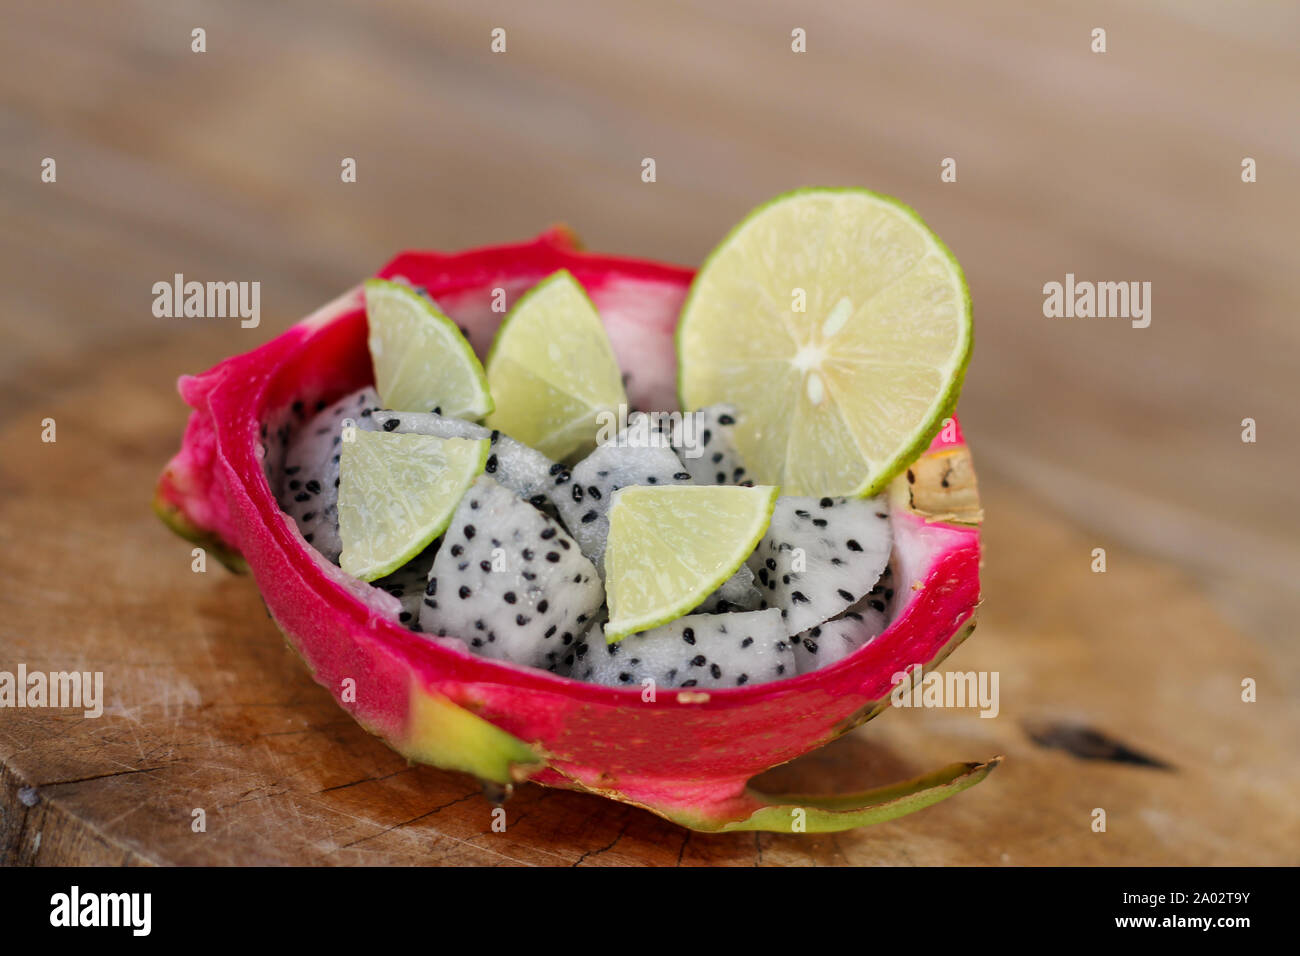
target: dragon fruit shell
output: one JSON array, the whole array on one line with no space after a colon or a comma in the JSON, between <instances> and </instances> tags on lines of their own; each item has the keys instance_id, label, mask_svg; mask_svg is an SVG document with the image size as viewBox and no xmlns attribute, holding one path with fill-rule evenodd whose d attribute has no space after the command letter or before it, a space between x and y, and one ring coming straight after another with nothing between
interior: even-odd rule
<instances>
[{"instance_id":1,"label":"dragon fruit shell","mask_svg":"<svg viewBox=\"0 0 1300 956\"><path fill-rule=\"evenodd\" d=\"M645 807L671 820L702 830L791 829L792 808L801 808L807 832L839 830L885 820L934 804L981 781L1000 760L955 764L882 790L831 797L769 797L746 786L751 776L810 751L866 721L888 706L892 675L918 663L932 668L967 636L979 597L979 507L969 455L955 422L890 490L900 606L890 627L851 656L803 677L730 689L679 691L643 703L638 688L607 688L470 655L401 627L399 599L348 577L314 551L278 505L266 479L267 453L260 436L264 424L274 428L293 401L329 401L372 382L363 301L358 286L266 344L179 382L181 396L193 408L181 448L160 477L154 508L173 530L212 549L229 567L250 569L273 617L319 681L356 720L409 758L506 784L523 780L593 792ZM627 377L629 400L638 408L674 408L674 323L692 276L685 268L579 253L564 234L550 233L532 242L447 255L419 252L401 254L379 272L427 287L482 351L502 317L491 308L497 288L512 299L557 268L568 268L593 297ZM356 680L355 700L343 693L346 678Z\"/></svg>"}]
</instances>

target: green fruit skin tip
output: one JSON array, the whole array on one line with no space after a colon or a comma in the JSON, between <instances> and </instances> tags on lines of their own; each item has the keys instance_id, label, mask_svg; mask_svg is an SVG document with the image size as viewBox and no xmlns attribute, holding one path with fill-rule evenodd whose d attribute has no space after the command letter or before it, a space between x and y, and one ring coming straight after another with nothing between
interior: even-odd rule
<instances>
[{"instance_id":1,"label":"green fruit skin tip","mask_svg":"<svg viewBox=\"0 0 1300 956\"><path fill-rule=\"evenodd\" d=\"M972 301L967 280L956 257L913 207L889 195L859 187L801 187L779 195L750 210L711 251L695 274L680 311L682 319L688 316L701 280L714 259L751 220L764 211L792 198L823 195L853 194L870 197L900 210L924 230L951 265L960 284L966 319L964 326L966 333L959 362L955 364L952 382L943 401L918 430L916 438L880 470L874 480L869 480L845 497L870 497L879 493L899 474L928 448L948 417L954 413L973 349L974 330ZM691 410L684 393L682 350L684 321L679 321L673 334L677 363L677 394L680 407L685 411Z\"/></svg>"},{"instance_id":2,"label":"green fruit skin tip","mask_svg":"<svg viewBox=\"0 0 1300 956\"><path fill-rule=\"evenodd\" d=\"M496 410L484 367L469 342L454 321L431 302L420 295L408 284L386 279L370 278L363 282L363 295L367 295L373 289L389 294L396 294L404 297L441 326L449 337L461 350L468 362L471 370L480 387L484 400L483 409L472 409L475 418L482 419Z\"/></svg>"},{"instance_id":3,"label":"green fruit skin tip","mask_svg":"<svg viewBox=\"0 0 1300 956\"><path fill-rule=\"evenodd\" d=\"M630 628L623 628L613 632L606 631L606 644L614 644L626 637L662 626L687 614L701 603L706 597L737 572L746 559L757 547L769 528L774 511L775 504L780 492L779 486L755 486L755 490L766 487L769 491L764 519L759 526L757 532L747 544L739 561L733 566L713 584L701 588L698 593L687 599L694 602L685 610L657 622Z\"/></svg>"}]
</instances>

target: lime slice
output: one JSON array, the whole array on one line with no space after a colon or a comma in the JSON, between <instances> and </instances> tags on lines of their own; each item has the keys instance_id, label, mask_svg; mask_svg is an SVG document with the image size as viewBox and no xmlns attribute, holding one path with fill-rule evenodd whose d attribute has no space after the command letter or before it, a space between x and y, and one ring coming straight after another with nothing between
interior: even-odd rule
<instances>
[{"instance_id":1,"label":"lime slice","mask_svg":"<svg viewBox=\"0 0 1300 956\"><path fill-rule=\"evenodd\" d=\"M599 413L616 411L626 401L621 372L599 316L582 287L567 270L560 270L542 281L519 300L503 322L487 358L487 377L497 409L486 419L489 426L502 431L559 461L595 448Z\"/></svg>"},{"instance_id":2,"label":"lime slice","mask_svg":"<svg viewBox=\"0 0 1300 956\"><path fill-rule=\"evenodd\" d=\"M779 489L773 486L677 486L628 486L615 493L609 515L610 526L605 553L606 588L610 619L604 631L610 644L628 635L665 624L691 611L736 572L757 545L768 527Z\"/></svg>"},{"instance_id":3,"label":"lime slice","mask_svg":"<svg viewBox=\"0 0 1300 956\"><path fill-rule=\"evenodd\" d=\"M493 404L484 370L459 328L432 303L405 284L372 278L364 284L369 333L368 342L375 373L376 388L386 408L401 411L427 412L437 409L443 415L477 420L492 410Z\"/></svg>"},{"instance_id":4,"label":"lime slice","mask_svg":"<svg viewBox=\"0 0 1300 956\"><path fill-rule=\"evenodd\" d=\"M735 440L748 471L758 481L778 484L790 495L872 495L922 452L955 406L972 344L971 304L966 281L955 259L912 210L893 199L864 190L809 189L785 194L750 214L711 255L694 280L678 328L679 389L683 407L691 410L726 401L741 410Z\"/></svg>"},{"instance_id":5,"label":"lime slice","mask_svg":"<svg viewBox=\"0 0 1300 956\"><path fill-rule=\"evenodd\" d=\"M484 469L490 441L357 430L342 446L338 506L342 570L367 582L390 573L414 557L446 529L465 491Z\"/></svg>"}]
</instances>

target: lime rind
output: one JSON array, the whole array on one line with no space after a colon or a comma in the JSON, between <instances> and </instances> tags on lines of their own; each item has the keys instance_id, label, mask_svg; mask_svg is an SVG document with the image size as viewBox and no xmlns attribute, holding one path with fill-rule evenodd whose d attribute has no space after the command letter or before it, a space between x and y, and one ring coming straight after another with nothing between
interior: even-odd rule
<instances>
[{"instance_id":1,"label":"lime rind","mask_svg":"<svg viewBox=\"0 0 1300 956\"><path fill-rule=\"evenodd\" d=\"M441 438L426 435L357 431L350 442L343 443L338 506L342 551L339 564L344 571L364 581L372 581L395 571L421 552L448 528L462 497L486 466L490 443L487 439ZM415 487L401 484L403 459L426 469ZM399 508L408 520L404 526L388 521ZM443 475L429 475L435 457L441 460ZM423 503L424 513L416 512Z\"/></svg>"},{"instance_id":2,"label":"lime rind","mask_svg":"<svg viewBox=\"0 0 1300 956\"><path fill-rule=\"evenodd\" d=\"M780 489L775 486L630 486L616 491L611 505L609 546L606 552L606 589L610 618L605 628L606 642L612 644L630 635L664 625L689 613L733 575L753 552L769 527ZM651 528L647 531L656 538L657 549L648 542L624 542L615 528L619 525L620 503L625 495L634 499L641 496L666 497L669 501L673 495L706 497L720 494L755 501L747 506L751 512L751 520L747 528L734 537L732 555L717 566L714 574L696 579L689 588L671 596L670 600L631 614L620 612L619 579L624 572L618 564L623 549L631 550L642 561L656 550L671 552L673 547L662 540ZM702 539L716 541L718 527L698 527Z\"/></svg>"},{"instance_id":3,"label":"lime rind","mask_svg":"<svg viewBox=\"0 0 1300 956\"><path fill-rule=\"evenodd\" d=\"M868 497L879 493L896 476L927 449L947 419L954 413L973 348L972 302L966 278L955 256L912 207L893 197L860 187L804 187L781 194L756 207L731 229L700 266L684 300L674 337L678 357L677 390L681 407L689 411L694 405L688 400L685 378L688 362L685 353L684 337L693 306L710 266L756 217L784 202L807 197L857 195L891 206L916 225L931 247L948 266L952 279L959 290L962 313L961 332L947 367L939 370L947 379L946 387L938 392L927 413L898 446L898 451L875 465L855 489L835 492L853 497ZM792 489L791 493L817 494L826 493L824 489Z\"/></svg>"},{"instance_id":4,"label":"lime rind","mask_svg":"<svg viewBox=\"0 0 1300 956\"><path fill-rule=\"evenodd\" d=\"M438 407L443 415L477 420L491 413L494 405L485 371L468 341L454 322L429 300L404 283L381 279L367 279L364 286L369 326L368 340L375 369L376 387L386 407L399 411L427 412ZM386 301L400 305L405 313L401 320L418 327L418 331L379 318L379 305ZM425 371L408 370L410 364L423 360ZM396 361L384 353L388 348L398 353ZM431 381L435 374L442 379L438 382Z\"/></svg>"}]
</instances>

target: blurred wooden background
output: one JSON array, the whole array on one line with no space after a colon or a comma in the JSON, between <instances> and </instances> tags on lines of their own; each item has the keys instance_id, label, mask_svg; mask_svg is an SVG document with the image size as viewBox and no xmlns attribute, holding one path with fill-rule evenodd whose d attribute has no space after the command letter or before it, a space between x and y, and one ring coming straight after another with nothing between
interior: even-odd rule
<instances>
[{"instance_id":1,"label":"blurred wooden background","mask_svg":"<svg viewBox=\"0 0 1300 956\"><path fill-rule=\"evenodd\" d=\"M1121 736L1136 723L1115 673L1141 664L1162 705L1214 710L1202 695L1254 675L1268 688L1254 712L1208 723L1166 715L1169 748L1194 725L1205 746L1241 753L1218 777L1269 806L1296 777L1300 488L1296 483L1300 178L1300 10L1277 2L879 3L323 2L7 3L0 43L0 424L0 564L7 574L0 668L74 653L107 666L138 636L128 659L160 681L198 665L162 635L200 623L215 644L253 608L260 653L279 653L248 582L192 580L187 553L155 526L145 508L153 475L177 444L183 417L173 379L261 342L406 247L455 248L520 238L564 220L593 248L695 264L751 206L797 185L868 185L916 207L962 261L976 302L976 351L960 409L989 503L988 625L953 664L1022 669L1013 682L1029 695L1052 643L1072 649L1041 699L1065 693L1089 652L1121 654L1072 707ZM65 720L0 711L0 755L14 787L89 776L81 764L106 743L89 734L78 757L58 748L75 733ZM263 327L244 331L235 321L154 319L151 286L179 271L188 278L261 281ZM1082 279L1152 282L1152 326L1139 331L1122 320L1043 318L1041 286L1070 272ZM79 821L130 860L215 859L163 850L156 828L119 820L99 789L57 801L40 805ZM1262 831L1202 836L1228 809L1208 797L1189 812L1183 860L1252 862L1276 852ZM968 850L981 836L979 805L1015 817L993 791L1013 762L971 794L960 840L933 809L934 844L916 862L999 861ZM1092 599L1091 548L1112 552L1107 588L1130 589L1110 607L1070 607ZM1011 862L1112 861L1053 837ZM1013 721L973 721L1008 726L1005 739L953 744L944 760L1027 746ZM867 838L851 861L897 860L886 834ZM1172 862L1167 832L1123 859ZM40 419L60 418L59 448L39 444ZM306 682L298 690L327 721L338 716ZM42 158L57 160L57 184L40 182ZM342 158L356 158L358 182L340 182ZM939 181L944 157L957 159L958 182ZM1107 30L1107 53L1090 52L1092 28ZM1241 182L1242 158L1257 160L1258 183ZM507 52L489 51L492 28L506 29ZM191 53L192 28L206 29L207 53ZM43 857L8 822L25 860ZM807 30L807 53L790 52L793 28ZM1240 441L1245 417L1258 421L1258 443ZM642 158L656 159L657 182L640 181ZM156 706L119 687L125 709ZM201 708L203 693L185 691L176 706ZM318 858L276 847L275 860ZM1045 792L1033 774L1016 793ZM721 855L745 861L751 844Z\"/></svg>"}]
</instances>

